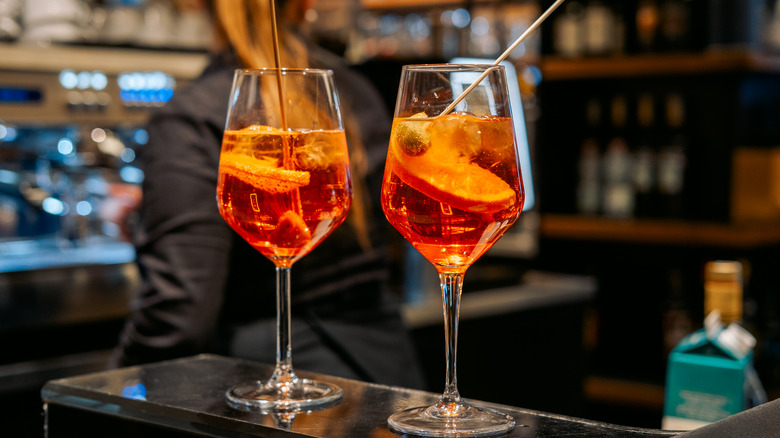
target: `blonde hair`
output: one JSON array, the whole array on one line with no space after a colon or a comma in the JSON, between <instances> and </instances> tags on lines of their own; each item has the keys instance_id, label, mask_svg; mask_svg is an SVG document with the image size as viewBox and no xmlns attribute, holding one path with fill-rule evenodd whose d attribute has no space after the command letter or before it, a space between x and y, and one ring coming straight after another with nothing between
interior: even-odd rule
<instances>
[{"instance_id":1,"label":"blonde hair","mask_svg":"<svg viewBox=\"0 0 780 438\"><path fill-rule=\"evenodd\" d=\"M271 14L272 0L213 0L212 8L219 44L233 49L243 67L252 68L271 68L276 66L272 34L274 21ZM365 183L368 166L367 158L360 134L360 128L348 105L341 108L350 154L350 165L353 177L353 202L347 221L355 230L358 243L365 252L371 249L368 226L368 215L370 200ZM301 68L309 66L307 45L290 27L296 13L293 8L299 6L295 1L284 0L280 2L281 9L276 10L277 31L279 40L279 57L282 66Z\"/></svg>"},{"instance_id":2,"label":"blonde hair","mask_svg":"<svg viewBox=\"0 0 780 438\"><path fill-rule=\"evenodd\" d=\"M214 0L214 11L218 34L223 38L223 42L229 44L233 49L244 67L251 68L275 68L272 32L271 0ZM289 29L287 20L278 20L278 31L280 47L281 66L302 68L308 66L307 50L303 41ZM277 10L277 17L281 19L289 15L290 1L284 2L285 9Z\"/></svg>"}]
</instances>

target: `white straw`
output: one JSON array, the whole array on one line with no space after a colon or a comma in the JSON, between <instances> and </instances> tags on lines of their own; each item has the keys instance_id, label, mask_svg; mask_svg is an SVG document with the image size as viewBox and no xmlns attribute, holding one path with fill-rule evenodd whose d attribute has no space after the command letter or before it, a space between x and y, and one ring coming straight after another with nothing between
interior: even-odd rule
<instances>
[{"instance_id":1,"label":"white straw","mask_svg":"<svg viewBox=\"0 0 780 438\"><path fill-rule=\"evenodd\" d=\"M494 61L492 65L496 66L506 59L513 50L526 39L528 35L536 29L556 8L566 0L557 0L524 32ZM483 80L489 73L492 69L489 68L484 71L476 81L475 81L454 100L440 115L444 115L453 110L455 106Z\"/></svg>"}]
</instances>

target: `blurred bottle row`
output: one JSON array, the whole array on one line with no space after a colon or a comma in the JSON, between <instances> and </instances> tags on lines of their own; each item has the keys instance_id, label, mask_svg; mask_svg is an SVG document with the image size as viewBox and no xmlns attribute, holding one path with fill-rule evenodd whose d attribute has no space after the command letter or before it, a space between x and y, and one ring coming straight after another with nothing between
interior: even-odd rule
<instances>
[{"instance_id":1,"label":"blurred bottle row","mask_svg":"<svg viewBox=\"0 0 780 438\"><path fill-rule=\"evenodd\" d=\"M352 62L359 63L372 58L416 59L449 59L461 56L484 57L494 57L504 51L508 45L530 26L541 12L537 0L524 0L511 2L464 2L461 7L454 2L440 6L398 9L366 9L357 4L351 8L351 18L337 25L340 21L326 20L312 21L312 30L320 35L328 33L343 42L346 56ZM513 59L536 59L540 53L540 35L536 32L511 54Z\"/></svg>"},{"instance_id":2,"label":"blurred bottle row","mask_svg":"<svg viewBox=\"0 0 780 438\"><path fill-rule=\"evenodd\" d=\"M778 0L570 0L563 6L546 29L544 53L572 57L616 55L640 53L687 51L697 51L708 48L739 45L754 48L780 49L780 9Z\"/></svg>"},{"instance_id":3,"label":"blurred bottle row","mask_svg":"<svg viewBox=\"0 0 780 438\"><path fill-rule=\"evenodd\" d=\"M492 56L502 52L508 43L521 34L538 15L539 6L536 0L513 2L490 2L465 8L438 6L400 10L390 9L366 9L356 0L323 0L314 3L306 16L309 31L318 39L332 45L355 63L378 57L405 58L436 58L447 59L459 56ZM0 41L43 42L60 42L86 44L117 45L181 49L207 49L212 37L205 0L0 0ZM539 56L539 37L533 37L514 53L513 57Z\"/></svg>"},{"instance_id":4,"label":"blurred bottle row","mask_svg":"<svg viewBox=\"0 0 780 438\"><path fill-rule=\"evenodd\" d=\"M551 17L550 22L513 53L513 58L536 57L541 53L568 56L596 56L664 51L687 51L736 44L780 50L780 0L569 0ZM483 2L463 2L463 6L438 6L397 9L367 9L355 0L324 0L316 3L306 16L313 32L340 45L349 59L355 63L376 57L449 59L458 56L494 56L500 53L535 20L542 8L552 4L552 0L531 0ZM204 50L210 44L212 36L204 0L0 0L0 41L65 42Z\"/></svg>"},{"instance_id":5,"label":"blurred bottle row","mask_svg":"<svg viewBox=\"0 0 780 438\"><path fill-rule=\"evenodd\" d=\"M0 0L0 41L35 43L69 43L197 50L207 49L211 43L211 28L204 1L200 0Z\"/></svg>"},{"instance_id":6,"label":"blurred bottle row","mask_svg":"<svg viewBox=\"0 0 780 438\"><path fill-rule=\"evenodd\" d=\"M605 99L593 96L584 103L582 119L585 123L579 156L576 200L578 213L624 218L637 216L644 217L679 217L683 215L688 143L686 120L686 104L684 95L678 92L671 92L661 95L640 92L634 95L617 94Z\"/></svg>"},{"instance_id":7,"label":"blurred bottle row","mask_svg":"<svg viewBox=\"0 0 780 438\"><path fill-rule=\"evenodd\" d=\"M712 48L736 46L780 50L780 2L776 0L567 0L550 18L548 22L511 55L515 58L536 59L542 54L573 57L620 55L642 53L696 51ZM373 57L411 59L427 58L448 59L458 56L492 57L499 54L536 19L542 10L552 4L554 0L532 0L481 2L463 2L463 6L437 6L413 8L365 9L357 2L331 0L327 3L340 5L318 10L320 15L333 15L327 20L311 20L312 31L339 41L350 60L357 63Z\"/></svg>"}]
</instances>

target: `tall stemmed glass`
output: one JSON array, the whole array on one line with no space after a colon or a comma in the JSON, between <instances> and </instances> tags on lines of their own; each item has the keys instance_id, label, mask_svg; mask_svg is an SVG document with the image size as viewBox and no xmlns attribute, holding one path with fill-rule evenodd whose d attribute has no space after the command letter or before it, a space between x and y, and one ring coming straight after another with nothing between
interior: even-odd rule
<instances>
[{"instance_id":1,"label":"tall stemmed glass","mask_svg":"<svg viewBox=\"0 0 780 438\"><path fill-rule=\"evenodd\" d=\"M277 285L277 353L275 370L269 379L242 384L227 391L225 400L233 407L246 410L285 410L314 407L337 403L343 391L337 386L323 382L298 378L293 369L291 356L290 305L290 273L292 264L308 253L344 221L351 204L352 186L346 141L337 94L330 71L311 69L247 69L235 71L220 159L217 197L220 213L230 226L250 244L275 264Z\"/></svg>"},{"instance_id":2,"label":"tall stemmed glass","mask_svg":"<svg viewBox=\"0 0 780 438\"><path fill-rule=\"evenodd\" d=\"M524 195L504 70L501 66L440 64L432 65L405 66L402 71L383 183L381 202L387 220L438 270L442 292L446 349L446 381L443 395L437 404L427 407L418 407L395 413L388 420L389 427L397 432L426 436L487 436L505 433L515 427L515 419L502 413L474 407L463 401L457 389L456 349L460 299L464 274L469 266L491 247L517 219L522 209ZM452 102L483 74L484 78L449 112Z\"/></svg>"}]
</instances>

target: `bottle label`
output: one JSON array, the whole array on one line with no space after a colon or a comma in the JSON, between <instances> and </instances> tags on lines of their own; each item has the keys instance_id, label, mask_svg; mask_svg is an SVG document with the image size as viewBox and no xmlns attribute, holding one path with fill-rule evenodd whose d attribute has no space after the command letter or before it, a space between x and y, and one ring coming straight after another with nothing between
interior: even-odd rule
<instances>
[{"instance_id":1,"label":"bottle label","mask_svg":"<svg viewBox=\"0 0 780 438\"><path fill-rule=\"evenodd\" d=\"M743 312L742 295L742 287L739 282L723 281L705 281L705 316L714 310L719 310L722 322L725 324L741 320Z\"/></svg>"}]
</instances>

